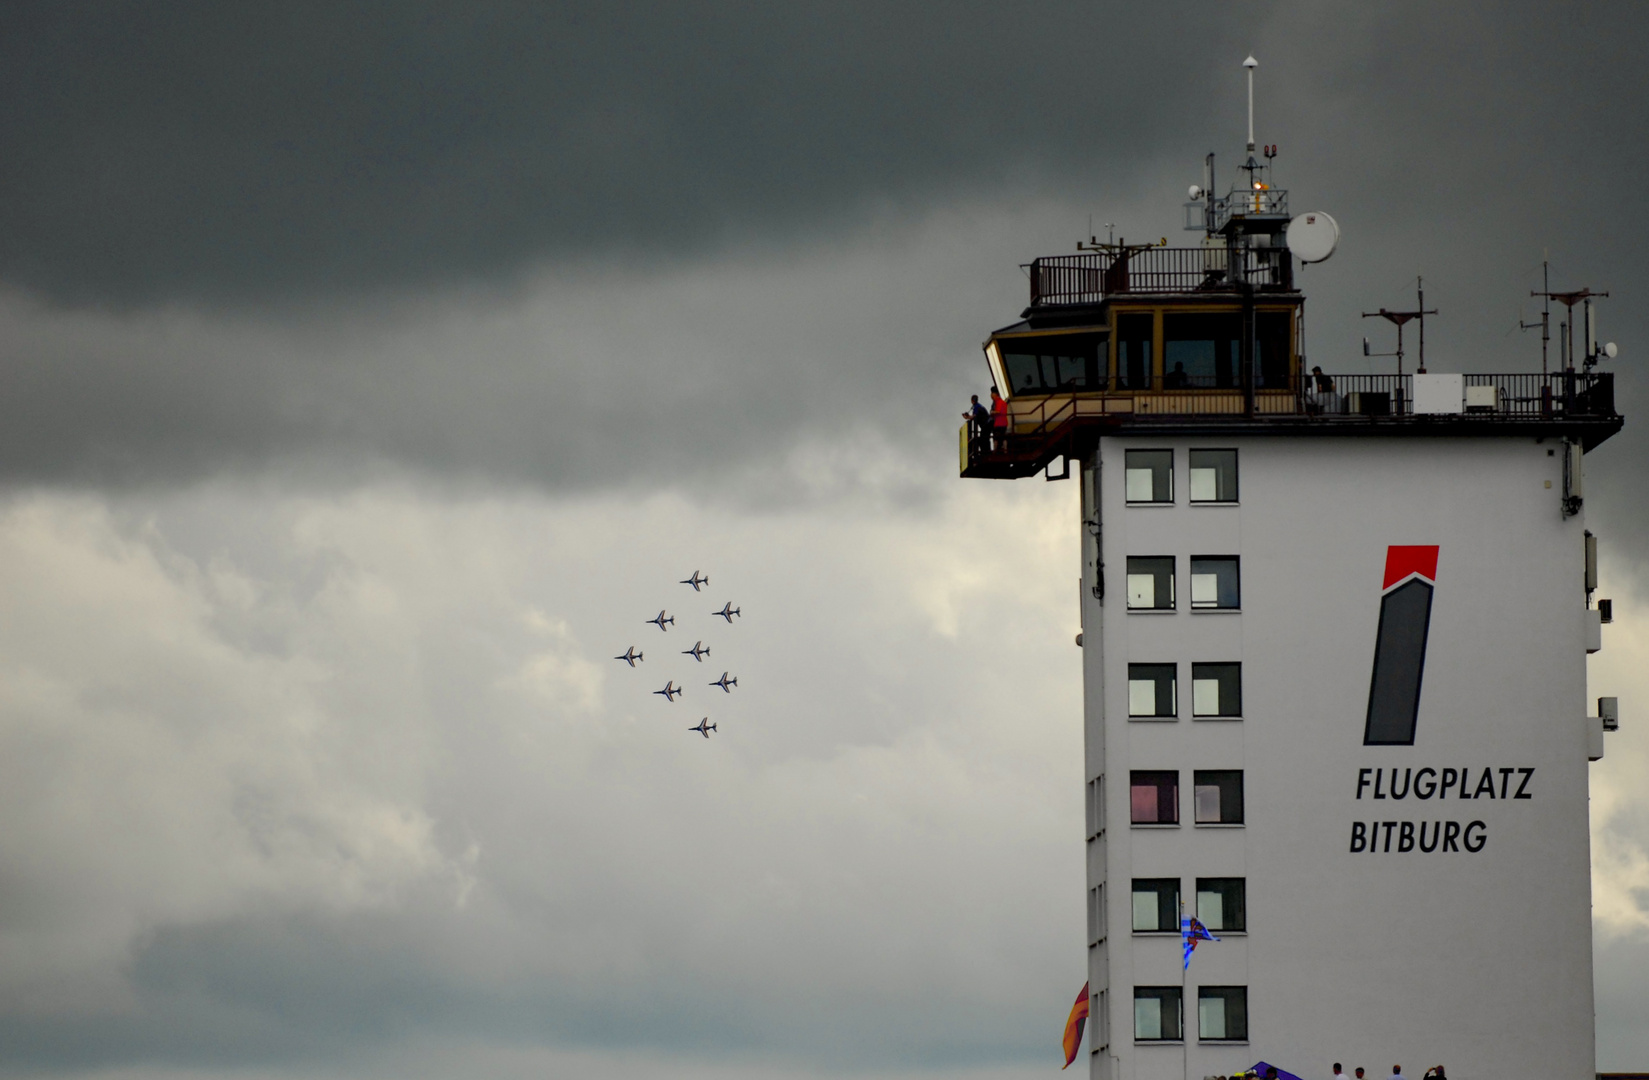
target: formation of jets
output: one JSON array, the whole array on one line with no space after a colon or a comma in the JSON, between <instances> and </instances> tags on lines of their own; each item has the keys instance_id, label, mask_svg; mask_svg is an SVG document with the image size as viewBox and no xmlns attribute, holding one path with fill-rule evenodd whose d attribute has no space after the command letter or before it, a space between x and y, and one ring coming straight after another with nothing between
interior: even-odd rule
<instances>
[{"instance_id":1,"label":"formation of jets","mask_svg":"<svg viewBox=\"0 0 1649 1080\"><path fill-rule=\"evenodd\" d=\"M644 621L657 626L661 632L667 632L677 621L666 609L661 609L656 617ZM684 688L676 686L672 678L662 689L652 691L653 695L663 696L670 704L684 694ZM680 651L682 655L690 656L699 664L712 652L700 639L689 649ZM725 670L719 679L709 683L710 687L718 687L728 694L738 685L738 679ZM709 614L722 617L730 627L735 617L742 617L742 612L729 601L720 609ZM682 579L679 583L691 586L696 593L711 581L709 577L695 570L688 579ZM633 669L645 657L632 646L613 659L625 662ZM698 725L688 729L708 738L718 727L705 716Z\"/></svg>"}]
</instances>

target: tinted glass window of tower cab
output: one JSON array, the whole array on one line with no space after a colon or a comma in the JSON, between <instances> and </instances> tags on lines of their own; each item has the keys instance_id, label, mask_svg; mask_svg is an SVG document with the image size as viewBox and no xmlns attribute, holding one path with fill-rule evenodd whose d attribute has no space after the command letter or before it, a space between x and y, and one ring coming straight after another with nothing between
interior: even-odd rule
<instances>
[{"instance_id":1,"label":"tinted glass window of tower cab","mask_svg":"<svg viewBox=\"0 0 1649 1080\"><path fill-rule=\"evenodd\" d=\"M1163 320L1164 354L1164 387L1168 389L1196 389L1229 388L1239 386L1240 346L1243 319L1239 312L1198 313L1194 312L1167 312Z\"/></svg>"},{"instance_id":2,"label":"tinted glass window of tower cab","mask_svg":"<svg viewBox=\"0 0 1649 1080\"><path fill-rule=\"evenodd\" d=\"M1290 330L1293 313L1286 311L1259 311L1255 318L1255 364L1256 386L1270 389L1285 389L1291 386Z\"/></svg>"},{"instance_id":3,"label":"tinted glass window of tower cab","mask_svg":"<svg viewBox=\"0 0 1649 1080\"><path fill-rule=\"evenodd\" d=\"M1154 335L1154 317L1150 312L1118 314L1116 318L1117 334L1117 388L1125 390L1143 390L1150 389Z\"/></svg>"},{"instance_id":4,"label":"tinted glass window of tower cab","mask_svg":"<svg viewBox=\"0 0 1649 1080\"><path fill-rule=\"evenodd\" d=\"M1066 333L1031 336L1005 337L998 339L1004 368L1012 393L1016 395L1097 391L1103 389L1103 359L1108 335L1093 333Z\"/></svg>"},{"instance_id":5,"label":"tinted glass window of tower cab","mask_svg":"<svg viewBox=\"0 0 1649 1080\"><path fill-rule=\"evenodd\" d=\"M1163 388L1168 389L1230 389L1242 386L1241 366L1243 319L1241 312L1168 312L1163 315ZM1255 313L1255 340L1254 359L1255 385L1260 388L1282 389L1290 387L1290 313L1285 311L1263 311Z\"/></svg>"}]
</instances>

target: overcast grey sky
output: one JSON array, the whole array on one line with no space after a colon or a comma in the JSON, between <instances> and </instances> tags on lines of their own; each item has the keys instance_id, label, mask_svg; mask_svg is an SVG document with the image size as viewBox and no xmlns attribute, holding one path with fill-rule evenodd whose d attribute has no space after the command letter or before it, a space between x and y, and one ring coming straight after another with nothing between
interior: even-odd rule
<instances>
[{"instance_id":1,"label":"overcast grey sky","mask_svg":"<svg viewBox=\"0 0 1649 1080\"><path fill-rule=\"evenodd\" d=\"M1127 238L1173 237L1208 150L1229 170L1242 146L1242 57L1258 56L1258 130L1297 209L1328 209L1344 230L1336 257L1304 272L1311 362L1363 372L1361 310L1407 303L1425 274L1435 368L1537 370L1538 340L1514 329L1549 254L1555 286L1601 288L1627 430L1588 458L1588 506L1620 617L1593 666L1594 689L1625 700L1629 719L1593 773L1601 1068L1649 1067L1649 745L1630 703L1649 701L1649 624L1632 601L1649 595L1643 230L1633 216L1649 127L1649 14L1640 5L970 4L129 4L7 4L0 29L0 870L0 1074L141 1077L614 1076L1033 1076L1055 1069L1060 1024L1083 975L1074 485L961 483L954 472L956 414L985 379L977 343L1024 306L1023 263L1111 223ZM741 677L711 744L687 735L723 666ZM704 676L677 652L700 636L715 650ZM670 675L692 692L674 707L646 693ZM667 636L640 622L665 604L682 620ZM713 575L713 597L674 584L696 567ZM650 657L635 673L608 658L633 643ZM747 611L736 628L708 615L729 598Z\"/></svg>"}]
</instances>

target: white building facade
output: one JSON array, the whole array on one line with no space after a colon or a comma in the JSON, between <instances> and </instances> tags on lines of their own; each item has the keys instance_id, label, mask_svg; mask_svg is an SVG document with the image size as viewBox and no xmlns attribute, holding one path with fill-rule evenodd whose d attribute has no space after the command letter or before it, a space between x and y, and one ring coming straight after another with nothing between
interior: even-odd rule
<instances>
[{"instance_id":1,"label":"white building facade","mask_svg":"<svg viewBox=\"0 0 1649 1080\"><path fill-rule=\"evenodd\" d=\"M1415 1076L1441 1062L1453 1077L1589 1077L1594 1074L1587 765L1595 735L1586 705L1586 533L1582 514L1563 514L1565 441L1550 437L1232 434L1106 435L1083 464L1085 740L1087 769L1091 1075L1146 1080L1236 1074L1262 1059L1304 1076L1326 1075L1336 1060L1383 1078L1396 1063ZM1375 650L1402 651L1380 628L1391 550L1431 562L1432 593L1410 745L1367 744ZM1181 909L1212 932L1182 970Z\"/></svg>"}]
</instances>

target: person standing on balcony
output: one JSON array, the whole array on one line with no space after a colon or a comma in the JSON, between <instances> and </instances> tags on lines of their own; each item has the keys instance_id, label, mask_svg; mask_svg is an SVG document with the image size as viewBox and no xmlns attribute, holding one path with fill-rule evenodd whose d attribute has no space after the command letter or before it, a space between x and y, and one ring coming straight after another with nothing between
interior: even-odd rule
<instances>
[{"instance_id":1,"label":"person standing on balcony","mask_svg":"<svg viewBox=\"0 0 1649 1080\"><path fill-rule=\"evenodd\" d=\"M992 424L990 411L979 400L978 394L973 394L971 398L971 407L962 415L969 423L970 446L977 450L983 448L987 443Z\"/></svg>"},{"instance_id":2,"label":"person standing on balcony","mask_svg":"<svg viewBox=\"0 0 1649 1080\"><path fill-rule=\"evenodd\" d=\"M1315 413L1340 413L1340 400L1332 377L1324 374L1319 366L1314 366L1306 382L1308 411Z\"/></svg>"},{"instance_id":3,"label":"person standing on balcony","mask_svg":"<svg viewBox=\"0 0 1649 1080\"><path fill-rule=\"evenodd\" d=\"M1006 401L1000 394L997 387L993 385L990 390L991 399L990 412L992 430L995 448L999 449L1004 446L1009 424L1008 410Z\"/></svg>"}]
</instances>

